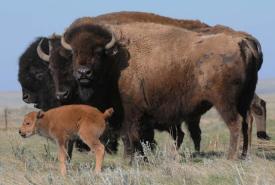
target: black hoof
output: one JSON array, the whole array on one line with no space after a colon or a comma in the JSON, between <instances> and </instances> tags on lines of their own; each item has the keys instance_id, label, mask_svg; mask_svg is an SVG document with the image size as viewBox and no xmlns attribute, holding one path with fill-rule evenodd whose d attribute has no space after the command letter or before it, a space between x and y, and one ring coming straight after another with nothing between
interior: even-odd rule
<instances>
[{"instance_id":1,"label":"black hoof","mask_svg":"<svg viewBox=\"0 0 275 185\"><path fill-rule=\"evenodd\" d=\"M259 131L258 133L257 131L257 136L259 139L266 140L270 140L271 138L271 137L267 135L267 133L263 131Z\"/></svg>"}]
</instances>

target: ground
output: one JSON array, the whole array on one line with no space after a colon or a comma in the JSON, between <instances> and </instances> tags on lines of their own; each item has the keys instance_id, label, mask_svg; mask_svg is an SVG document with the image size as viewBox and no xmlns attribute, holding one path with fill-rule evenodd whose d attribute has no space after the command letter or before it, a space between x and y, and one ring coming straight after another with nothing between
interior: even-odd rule
<instances>
[{"instance_id":1,"label":"ground","mask_svg":"<svg viewBox=\"0 0 275 185\"><path fill-rule=\"evenodd\" d=\"M123 144L120 144L118 155L106 155L102 173L98 175L93 174L94 164L94 156L74 151L72 160L68 167L68 174L65 178L60 175L58 162L56 158L56 145L51 142L38 136L34 136L26 139L20 137L18 133L18 128L22 120L25 113L29 112L32 108L25 106L26 107L8 109L8 127L6 130L3 113L4 107L1 108L0 117L0 185L17 185L36 184L34 185L62 184L66 185L73 184L101 184L108 185L115 184L132 185L163 184L172 185L197 184L206 185L221 184L225 185L238 184L275 184L275 94L260 95L267 101L268 117L268 134L272 137L272 141L264 142L256 139L255 130L255 124L253 132L253 146L251 154L246 160L228 161L226 157L229 133L225 125L213 109L204 116L201 123L202 131L202 154L198 155L194 155L193 145L187 131L185 136L184 143L178 152L174 150L173 143L170 137L167 133L157 133L156 138L158 145L156 151L152 152L144 145L148 162L145 162L137 155L131 167L127 160L122 157Z\"/></svg>"}]
</instances>

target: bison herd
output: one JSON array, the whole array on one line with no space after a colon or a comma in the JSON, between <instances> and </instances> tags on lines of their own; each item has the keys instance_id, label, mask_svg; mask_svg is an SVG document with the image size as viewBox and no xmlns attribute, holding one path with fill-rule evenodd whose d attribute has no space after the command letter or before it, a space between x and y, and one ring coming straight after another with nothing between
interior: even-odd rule
<instances>
[{"instance_id":1,"label":"bison herd","mask_svg":"<svg viewBox=\"0 0 275 185\"><path fill-rule=\"evenodd\" d=\"M70 104L85 104L93 106L103 112L108 108L113 107L115 113L109 120L109 125L101 138L108 153L116 153L118 145L118 139L122 138L125 156L133 156L134 152L143 153L142 142L147 142L153 149L156 143L154 139L154 130L166 131L170 133L178 149L183 141L184 133L181 128L181 123L185 122L192 138L196 151L200 151L201 132L199 124L201 116L212 107L216 109L228 127L230 136L228 159L236 159L238 155L238 146L241 135L243 139L243 145L242 156L245 157L249 151L251 140L252 121L255 120L257 127L257 137L264 139L270 139L266 132L266 112L265 101L259 98L255 93L258 75L263 59L260 43L250 34L237 31L221 25L211 26L199 21L174 19L153 14L140 12L118 12L92 17L85 17L77 19L69 26L62 35L54 34L48 37L40 37L30 44L19 60L19 68L18 79L22 87L23 101L32 104L37 108L46 111L52 108ZM80 150L90 150L79 138L67 143L68 147L68 153L70 157L74 144Z\"/></svg>"}]
</instances>

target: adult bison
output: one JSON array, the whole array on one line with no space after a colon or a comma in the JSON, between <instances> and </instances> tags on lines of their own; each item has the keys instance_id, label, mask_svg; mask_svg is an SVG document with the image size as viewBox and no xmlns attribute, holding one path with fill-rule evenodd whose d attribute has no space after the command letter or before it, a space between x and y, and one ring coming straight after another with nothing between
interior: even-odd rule
<instances>
[{"instance_id":1,"label":"adult bison","mask_svg":"<svg viewBox=\"0 0 275 185\"><path fill-rule=\"evenodd\" d=\"M215 33L222 32L233 35L240 35L247 39L250 39L251 43L249 44L253 44L252 48L258 52L258 56L262 55L258 41L251 36L245 33L235 31L227 27L217 26L211 27L199 21L185 20L179 20L148 13L138 12L117 12L115 13L106 14L92 18L87 17L76 20L70 27L69 29L82 24L97 22L102 22L114 24L119 24L133 22L154 22L168 25L172 25L180 27L189 29L197 32L201 32L210 34L211 30ZM65 95L62 99L67 100L67 94L76 94L74 93L76 90L75 83L71 83L73 78L70 71L71 71L72 65L67 62L59 62L58 57L59 59L62 54L63 58L69 58L71 54L70 51L67 56L64 56L65 53L64 48L60 48L58 44L54 44L58 47L53 46L56 50L60 50L52 58L50 63L55 81L57 87L62 87L61 89L57 88L57 96ZM193 118L188 120L187 124L195 145L195 149L199 151L200 141L200 129L198 125L201 117ZM184 134L181 130L179 123L177 127L167 128L157 124L155 128L163 130L170 130L174 139L177 139L177 146L179 147L183 139ZM89 86L82 86L80 89L80 95L84 95L84 99L89 99L86 95L90 93ZM84 69L83 72L88 74L90 70ZM67 85L61 85L64 84L71 84L71 87ZM68 72L63 73L66 68ZM64 66L70 65L70 68ZM64 82L64 80L69 82ZM64 59L59 60L63 61Z\"/></svg>"},{"instance_id":2,"label":"adult bison","mask_svg":"<svg viewBox=\"0 0 275 185\"><path fill-rule=\"evenodd\" d=\"M48 61L47 63L48 58L49 48L48 39L46 38L39 37L32 43L30 45L26 50L21 56L19 60L19 64L18 81L20 82L22 89L22 98L24 102L29 103L34 103L35 107L43 110L47 110L54 107L58 106L58 102L55 97L55 91L53 81L48 68ZM38 51L37 48L40 42L40 46Z\"/></svg>"},{"instance_id":3,"label":"adult bison","mask_svg":"<svg viewBox=\"0 0 275 185\"><path fill-rule=\"evenodd\" d=\"M134 23L115 26L107 26L91 24L76 26L65 33L62 41L71 47L73 53L74 71L78 80L84 85L88 85L91 90L86 94L96 98L98 94L105 94L112 100L121 100L122 109L116 109L124 114L121 132L126 154L132 154L135 148L139 148L140 132L141 125L140 120L146 115L159 124L174 124L192 117L198 117L214 106L218 111L226 123L230 131L230 143L228 159L236 158L237 154L239 136L242 124L242 117L246 121L246 115L253 97L257 80L258 56L250 50L250 42L241 37L224 34L204 34L192 32L175 27L148 23ZM245 140L244 155L246 154L248 140ZM109 101L116 108L116 102Z\"/></svg>"}]
</instances>

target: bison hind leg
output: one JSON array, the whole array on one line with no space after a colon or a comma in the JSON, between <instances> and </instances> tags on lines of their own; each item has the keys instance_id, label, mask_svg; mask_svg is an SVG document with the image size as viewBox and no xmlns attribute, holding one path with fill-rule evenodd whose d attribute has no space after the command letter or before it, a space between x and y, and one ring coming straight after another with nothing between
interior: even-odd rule
<instances>
[{"instance_id":1,"label":"bison hind leg","mask_svg":"<svg viewBox=\"0 0 275 185\"><path fill-rule=\"evenodd\" d=\"M223 103L216 105L215 106L215 107L225 122L230 132L230 141L229 146L228 159L232 160L237 158L238 153L240 136L242 125L242 116L238 113L237 108L233 103L229 103L225 101L220 101Z\"/></svg>"}]
</instances>

